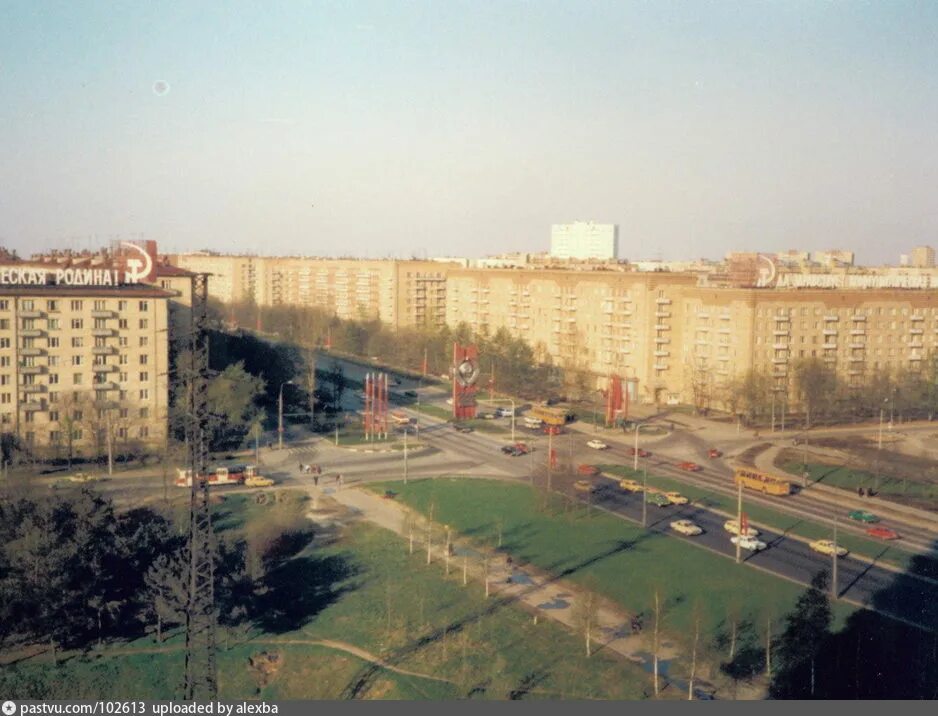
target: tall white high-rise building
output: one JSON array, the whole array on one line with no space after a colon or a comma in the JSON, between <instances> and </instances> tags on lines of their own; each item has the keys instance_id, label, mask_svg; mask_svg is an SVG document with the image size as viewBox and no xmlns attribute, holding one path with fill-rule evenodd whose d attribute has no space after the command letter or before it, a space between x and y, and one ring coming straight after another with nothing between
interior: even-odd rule
<instances>
[{"instance_id":1,"label":"tall white high-rise building","mask_svg":"<svg viewBox=\"0 0 938 716\"><path fill-rule=\"evenodd\" d=\"M590 221L551 225L551 248L550 253L552 257L568 259L618 259L618 226L614 224L600 224Z\"/></svg>"}]
</instances>

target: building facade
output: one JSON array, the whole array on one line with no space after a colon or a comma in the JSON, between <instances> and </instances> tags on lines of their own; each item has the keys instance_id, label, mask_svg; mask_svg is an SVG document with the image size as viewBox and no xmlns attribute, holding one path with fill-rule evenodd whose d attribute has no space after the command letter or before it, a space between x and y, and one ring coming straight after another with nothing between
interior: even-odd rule
<instances>
[{"instance_id":1,"label":"building facade","mask_svg":"<svg viewBox=\"0 0 938 716\"><path fill-rule=\"evenodd\" d=\"M619 256L618 235L618 226L613 224L598 224L590 221L552 225L550 252L551 257L563 259L588 259L617 260Z\"/></svg>"}]
</instances>

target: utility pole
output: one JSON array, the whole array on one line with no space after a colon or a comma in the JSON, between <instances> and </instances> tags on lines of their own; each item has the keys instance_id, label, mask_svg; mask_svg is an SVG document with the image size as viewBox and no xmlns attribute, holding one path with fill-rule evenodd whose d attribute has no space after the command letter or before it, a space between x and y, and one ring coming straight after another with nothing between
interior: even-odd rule
<instances>
[{"instance_id":1,"label":"utility pole","mask_svg":"<svg viewBox=\"0 0 938 716\"><path fill-rule=\"evenodd\" d=\"M771 432L774 433L775 431L775 406L776 392L774 387L772 391L771 402Z\"/></svg>"},{"instance_id":2,"label":"utility pole","mask_svg":"<svg viewBox=\"0 0 938 716\"><path fill-rule=\"evenodd\" d=\"M742 484L741 480L738 484L737 522L736 560L737 565L741 562L741 538L743 537L742 530Z\"/></svg>"},{"instance_id":3,"label":"utility pole","mask_svg":"<svg viewBox=\"0 0 938 716\"><path fill-rule=\"evenodd\" d=\"M108 454L108 475L113 476L113 438L111 424L111 411L110 407L105 408L107 448Z\"/></svg>"},{"instance_id":4,"label":"utility pole","mask_svg":"<svg viewBox=\"0 0 938 716\"><path fill-rule=\"evenodd\" d=\"M838 520L835 515L833 530L832 576L831 593L831 599L834 601L838 600L839 596L838 583L838 533Z\"/></svg>"},{"instance_id":5,"label":"utility pole","mask_svg":"<svg viewBox=\"0 0 938 716\"><path fill-rule=\"evenodd\" d=\"M404 460L403 467L404 470L403 475L403 479L405 486L408 481L408 440L409 426L405 427L404 434L404 445L403 456Z\"/></svg>"},{"instance_id":6,"label":"utility pole","mask_svg":"<svg viewBox=\"0 0 938 716\"><path fill-rule=\"evenodd\" d=\"M635 427L634 444L634 452L633 467L633 471L637 472L638 468L639 446L639 432L640 424L636 423Z\"/></svg>"},{"instance_id":7,"label":"utility pole","mask_svg":"<svg viewBox=\"0 0 938 716\"><path fill-rule=\"evenodd\" d=\"M643 480L642 503L642 524L643 528L647 527L647 463L643 467Z\"/></svg>"}]
</instances>

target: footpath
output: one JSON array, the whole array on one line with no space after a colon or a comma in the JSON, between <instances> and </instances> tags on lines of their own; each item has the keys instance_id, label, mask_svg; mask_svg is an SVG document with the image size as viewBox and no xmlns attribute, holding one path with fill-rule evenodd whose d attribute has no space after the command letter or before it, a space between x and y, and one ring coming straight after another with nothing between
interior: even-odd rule
<instances>
[{"instance_id":1,"label":"footpath","mask_svg":"<svg viewBox=\"0 0 938 716\"><path fill-rule=\"evenodd\" d=\"M428 562L447 563L447 573L464 581L482 582L488 596L521 606L531 613L536 623L540 618L553 620L584 636L582 600L592 599L594 604L591 633L595 650L609 650L641 666L648 673L653 674L654 657L652 653L653 615L644 615L641 632L632 633L632 617L608 601L600 599L565 580L555 578L528 565L512 564L503 553L486 554L468 542L454 539L447 555L444 527L436 524L429 525L423 516L392 500L384 499L364 489L350 488L335 490L312 488L313 498L330 497L357 515L408 540L413 539L414 550L428 556ZM680 656L679 648L665 635L661 635L658 651L660 688L682 692L686 698L688 683L672 674L664 675L670 663ZM709 682L713 675L714 665L698 663L695 697L712 698L713 690ZM765 698L763 686L740 682L735 697L746 700ZM429 551L426 536L429 531L431 535ZM314 498L314 511L320 501Z\"/></svg>"}]
</instances>

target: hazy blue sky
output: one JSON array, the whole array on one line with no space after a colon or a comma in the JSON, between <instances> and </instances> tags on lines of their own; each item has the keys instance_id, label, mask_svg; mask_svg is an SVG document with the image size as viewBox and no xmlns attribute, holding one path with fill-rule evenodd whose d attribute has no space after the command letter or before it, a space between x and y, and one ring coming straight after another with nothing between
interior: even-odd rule
<instances>
[{"instance_id":1,"label":"hazy blue sky","mask_svg":"<svg viewBox=\"0 0 938 716\"><path fill-rule=\"evenodd\" d=\"M938 244L938 2L503 2L402 2L110 3L0 0L0 242L24 252L59 245L88 246L118 234L156 238L164 250L209 249L334 255L480 254L547 248L550 223L586 219L618 223L624 253L630 257L718 257L728 250L853 247L864 261L892 261L917 243Z\"/></svg>"}]
</instances>

